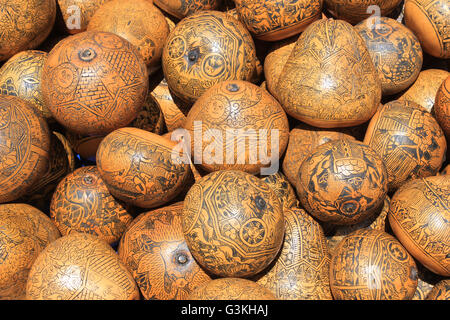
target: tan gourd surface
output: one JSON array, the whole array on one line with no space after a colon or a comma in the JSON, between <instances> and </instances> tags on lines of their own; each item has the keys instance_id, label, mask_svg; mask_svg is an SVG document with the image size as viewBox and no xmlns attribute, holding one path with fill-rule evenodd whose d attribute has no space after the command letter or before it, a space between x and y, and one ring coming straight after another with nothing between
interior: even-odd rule
<instances>
[{"instance_id":1,"label":"tan gourd surface","mask_svg":"<svg viewBox=\"0 0 450 320\"><path fill-rule=\"evenodd\" d=\"M361 142L354 140L343 139L329 142L317 147L302 163L298 172L297 193L303 207L311 214L322 221L339 225L353 225L371 217L383 202L387 192L387 173L384 163L374 150Z\"/></svg>"},{"instance_id":2,"label":"tan gourd surface","mask_svg":"<svg viewBox=\"0 0 450 320\"><path fill-rule=\"evenodd\" d=\"M448 39L450 35L449 27L450 25L450 13L447 0L405 0L404 17L405 25L414 32L419 39L424 50L426 52L435 57L448 59L450 56L450 45Z\"/></svg>"},{"instance_id":3,"label":"tan gourd surface","mask_svg":"<svg viewBox=\"0 0 450 320\"><path fill-rule=\"evenodd\" d=\"M198 180L191 188L185 197L182 222L184 236L191 252L200 265L210 272L221 277L247 277L257 274L267 267L274 259L282 245L284 233L284 225L283 210L280 202L274 191L265 183L253 175L240 171L227 170L214 172Z\"/></svg>"},{"instance_id":4,"label":"tan gourd surface","mask_svg":"<svg viewBox=\"0 0 450 320\"><path fill-rule=\"evenodd\" d=\"M202 133L201 159L194 153L194 163L200 162L201 167L209 172L220 170L240 170L255 174L263 167L268 166L266 160L270 160L273 152L278 152L279 158L283 154L288 142L289 130L289 125L287 117L279 102L268 93L259 87L249 82L236 80L219 82L209 89L195 102L186 119L184 126L191 134L191 146L194 151L198 143L196 122L200 122ZM268 159L261 159L261 145L266 146ZM220 135L213 132L213 137L207 136L211 130L219 131ZM278 135L278 143L274 145L272 141ZM273 144L278 150L272 150ZM266 131L266 136L262 133Z\"/></svg>"},{"instance_id":5,"label":"tan gourd surface","mask_svg":"<svg viewBox=\"0 0 450 320\"><path fill-rule=\"evenodd\" d=\"M227 80L244 80L249 81L254 78L256 72L256 61L255 44L249 32L241 22L222 12L209 10L195 13L179 22L170 34L163 51L162 64L165 77L170 89L181 99L193 103L209 88L219 82Z\"/></svg>"},{"instance_id":6,"label":"tan gourd surface","mask_svg":"<svg viewBox=\"0 0 450 320\"><path fill-rule=\"evenodd\" d=\"M435 273L446 277L450 277L450 258L448 253L450 252L450 213L449 209L450 201L450 176L446 175L442 175L413 180L401 187L393 196L388 217L391 226L396 236L409 252L412 255L427 268Z\"/></svg>"},{"instance_id":7,"label":"tan gourd surface","mask_svg":"<svg viewBox=\"0 0 450 320\"><path fill-rule=\"evenodd\" d=\"M189 164L179 163L177 159L172 159L172 152L177 143L150 132L141 129L128 127L116 130L105 137L100 144L97 153L97 165L101 176L112 195L119 199L136 206L147 208L157 207L172 200L182 191L191 173Z\"/></svg>"},{"instance_id":8,"label":"tan gourd surface","mask_svg":"<svg viewBox=\"0 0 450 320\"><path fill-rule=\"evenodd\" d=\"M399 92L409 87L418 77L422 67L423 59L423 53L419 41L412 31L400 23L393 19L385 17L369 18L364 20L354 27L355 29L365 42L369 51L371 57L380 77L383 95L391 95Z\"/></svg>"},{"instance_id":9,"label":"tan gourd surface","mask_svg":"<svg viewBox=\"0 0 450 320\"><path fill-rule=\"evenodd\" d=\"M442 83L437 92L435 100L434 109L435 115L438 122L441 127L444 131L447 137L450 137L450 74Z\"/></svg>"},{"instance_id":10,"label":"tan gourd surface","mask_svg":"<svg viewBox=\"0 0 450 320\"><path fill-rule=\"evenodd\" d=\"M298 181L297 176L298 170L302 162L316 147L332 140L344 139L355 139L348 134L334 131L329 131L316 128L303 124L301 124L291 130L289 137L289 142L287 147L282 165L283 172L294 187Z\"/></svg>"},{"instance_id":11,"label":"tan gourd surface","mask_svg":"<svg viewBox=\"0 0 450 320\"><path fill-rule=\"evenodd\" d=\"M447 145L444 134L434 117L422 107L413 102L396 100L386 104L374 115L369 124L364 140L364 142L373 148L376 152L382 158L388 172L389 190L395 190L408 180L421 177L436 175L444 160Z\"/></svg>"},{"instance_id":12,"label":"tan gourd surface","mask_svg":"<svg viewBox=\"0 0 450 320\"><path fill-rule=\"evenodd\" d=\"M93 30L111 32L120 36L127 40L136 47L146 63L150 67L154 67L160 64L160 59L162 54L162 50L169 33L169 27L165 18L161 11L148 0L112 0L99 8L91 19L87 28L88 31Z\"/></svg>"},{"instance_id":13,"label":"tan gourd surface","mask_svg":"<svg viewBox=\"0 0 450 320\"><path fill-rule=\"evenodd\" d=\"M182 217L183 203L178 203L141 214L127 230L121 240L118 251L119 257L133 275L145 299L172 300L182 300L187 299L190 293L197 287L211 280L209 276L200 267L190 253L182 232Z\"/></svg>"},{"instance_id":14,"label":"tan gourd surface","mask_svg":"<svg viewBox=\"0 0 450 320\"><path fill-rule=\"evenodd\" d=\"M127 125L134 120L142 108L148 92L148 79L146 66L143 59L135 47L126 40L112 33L97 31L88 31L64 38L50 52L44 66L42 82L42 88L44 100L55 119L68 129L82 135L97 135L106 134L116 129Z\"/></svg>"},{"instance_id":15,"label":"tan gourd surface","mask_svg":"<svg viewBox=\"0 0 450 320\"><path fill-rule=\"evenodd\" d=\"M51 242L60 237L59 231L49 218L41 211L29 205L17 203L18 204L4 204L0 205L0 300L7 299L9 300L24 299L27 280L30 269L35 260L41 251Z\"/></svg>"},{"instance_id":16,"label":"tan gourd surface","mask_svg":"<svg viewBox=\"0 0 450 320\"><path fill-rule=\"evenodd\" d=\"M50 33L54 25L56 14L56 0L18 0L14 1L6 0L0 0L0 6L2 9L0 13L0 30L2 30L2 35L0 39L0 62L8 59L17 53L24 50L33 49L40 45L47 37Z\"/></svg>"},{"instance_id":17,"label":"tan gourd surface","mask_svg":"<svg viewBox=\"0 0 450 320\"><path fill-rule=\"evenodd\" d=\"M50 133L47 124L41 114L31 105L27 102L17 97L0 95L0 152L1 156L0 167L0 203L12 201L17 199L25 194L39 179L43 177L48 167L50 148Z\"/></svg>"},{"instance_id":18,"label":"tan gourd surface","mask_svg":"<svg viewBox=\"0 0 450 320\"><path fill-rule=\"evenodd\" d=\"M410 88L397 99L402 100L406 100L414 102L420 105L426 109L430 112L432 111L435 101L436 95L442 83L450 74L450 73L444 70L438 69L429 69L427 70L421 71L417 79Z\"/></svg>"},{"instance_id":19,"label":"tan gourd surface","mask_svg":"<svg viewBox=\"0 0 450 320\"><path fill-rule=\"evenodd\" d=\"M263 272L263 276L256 282L267 288L274 294L276 298L283 300L331 300L332 298L329 282L329 268L330 258L324 234L322 228L319 223L303 210L296 208L292 208L284 211L286 232L284 242L280 253L273 265Z\"/></svg>"},{"instance_id":20,"label":"tan gourd surface","mask_svg":"<svg viewBox=\"0 0 450 320\"><path fill-rule=\"evenodd\" d=\"M118 201L111 195L101 177L96 166L86 166L78 169L64 178L58 185L52 197L50 208L50 215L63 236L73 232L87 233L95 235L101 239L111 244L119 240L133 218L127 211L128 208L122 203Z\"/></svg>"},{"instance_id":21,"label":"tan gourd surface","mask_svg":"<svg viewBox=\"0 0 450 320\"><path fill-rule=\"evenodd\" d=\"M189 296L189 300L221 300L225 301L242 300L276 300L275 296L266 288L250 280L239 278L222 278L218 279L212 280L205 284L196 288Z\"/></svg>"},{"instance_id":22,"label":"tan gourd surface","mask_svg":"<svg viewBox=\"0 0 450 320\"><path fill-rule=\"evenodd\" d=\"M42 97L41 80L43 66L48 54L46 52L35 50L27 50L16 54L7 61L0 69L0 89L2 95L11 95L16 96L32 104L36 109L40 111L45 118L50 118L51 114L44 102Z\"/></svg>"},{"instance_id":23,"label":"tan gourd surface","mask_svg":"<svg viewBox=\"0 0 450 320\"><path fill-rule=\"evenodd\" d=\"M407 300L412 298L416 290L418 279L417 267L413 259L396 238L380 230L366 229L361 229L349 235L341 241L331 259L330 272L330 283L333 297L338 300Z\"/></svg>"},{"instance_id":24,"label":"tan gourd surface","mask_svg":"<svg viewBox=\"0 0 450 320\"><path fill-rule=\"evenodd\" d=\"M236 0L236 7L240 20L244 22L248 29L259 39L266 41L276 41L290 37L301 32L311 23L321 17L322 4L322 0L307 1L303 0L286 1L280 0L267 0L263 1L245 0Z\"/></svg>"},{"instance_id":25,"label":"tan gourd surface","mask_svg":"<svg viewBox=\"0 0 450 320\"><path fill-rule=\"evenodd\" d=\"M86 30L90 20L98 9L104 4L112 0L57 0L60 9L65 23L66 23L67 31L72 34L80 33Z\"/></svg>"},{"instance_id":26,"label":"tan gourd surface","mask_svg":"<svg viewBox=\"0 0 450 320\"><path fill-rule=\"evenodd\" d=\"M342 20L322 19L311 24L300 36L280 75L276 89L276 96L288 114L297 119L314 126L328 128L354 126L368 121L377 110L381 97L381 83L364 41L356 32L350 24Z\"/></svg>"},{"instance_id":27,"label":"tan gourd surface","mask_svg":"<svg viewBox=\"0 0 450 320\"><path fill-rule=\"evenodd\" d=\"M177 18L181 19L198 11L207 10L215 10L219 8L223 1L224 0L153 0L154 4L161 8L163 10Z\"/></svg>"},{"instance_id":28,"label":"tan gourd surface","mask_svg":"<svg viewBox=\"0 0 450 320\"><path fill-rule=\"evenodd\" d=\"M53 241L37 258L30 271L26 291L26 300L132 300L139 299L139 290L131 274L122 263L116 253L107 243L93 235L78 233L73 233Z\"/></svg>"},{"instance_id":29,"label":"tan gourd surface","mask_svg":"<svg viewBox=\"0 0 450 320\"><path fill-rule=\"evenodd\" d=\"M367 18L372 15L377 13L381 16L386 16L392 12L401 2L401 0L324 0L325 7L327 8L328 13L329 13L338 19L342 19L351 23L355 24ZM370 10L368 6L376 5L379 11Z\"/></svg>"}]
</instances>

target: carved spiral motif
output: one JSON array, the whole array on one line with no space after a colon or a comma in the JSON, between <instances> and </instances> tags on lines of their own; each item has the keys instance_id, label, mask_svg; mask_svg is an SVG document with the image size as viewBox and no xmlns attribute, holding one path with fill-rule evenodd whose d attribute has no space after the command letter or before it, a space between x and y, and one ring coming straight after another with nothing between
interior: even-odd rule
<instances>
[{"instance_id":1,"label":"carved spiral motif","mask_svg":"<svg viewBox=\"0 0 450 320\"><path fill-rule=\"evenodd\" d=\"M64 39L51 50L44 66L42 84L42 88L44 100L56 120L69 129L79 134L88 135L95 135L106 134L118 128L128 125L137 115L142 108L148 91L148 80L146 66L141 56L130 42L112 33L96 31L87 31Z\"/></svg>"},{"instance_id":2,"label":"carved spiral motif","mask_svg":"<svg viewBox=\"0 0 450 320\"><path fill-rule=\"evenodd\" d=\"M364 142L374 149L377 154L382 158L388 172L388 185L390 190L394 190L410 179L435 175L443 163L446 150L446 142L444 134L437 122L431 114L413 102L396 100L385 104L374 116L369 123Z\"/></svg>"},{"instance_id":3,"label":"carved spiral motif","mask_svg":"<svg viewBox=\"0 0 450 320\"><path fill-rule=\"evenodd\" d=\"M387 171L381 159L372 148L356 140L341 139L326 143L316 148L301 164L298 173L297 191L300 201L307 211L322 221L340 225L348 225L361 222L373 215L383 202L387 192Z\"/></svg>"},{"instance_id":4,"label":"carved spiral motif","mask_svg":"<svg viewBox=\"0 0 450 320\"><path fill-rule=\"evenodd\" d=\"M356 24L372 15L372 11L368 10L370 5L377 5L379 11L379 15L386 16L390 14L401 2L401 0L324 0L325 5L329 13L338 19L344 20L352 24Z\"/></svg>"},{"instance_id":5,"label":"carved spiral motif","mask_svg":"<svg viewBox=\"0 0 450 320\"><path fill-rule=\"evenodd\" d=\"M222 0L154 0L154 4L161 8L161 9L174 16L180 19L182 19L198 11L205 10L214 10L218 9L222 2Z\"/></svg>"},{"instance_id":6,"label":"carved spiral motif","mask_svg":"<svg viewBox=\"0 0 450 320\"><path fill-rule=\"evenodd\" d=\"M249 32L242 23L222 12L216 11L202 11L189 16L177 24L175 28L170 34L163 51L162 64L165 77L170 88L179 98L192 103L198 98L209 88L219 82L229 80L243 80L250 81L254 76L256 69L255 45Z\"/></svg>"},{"instance_id":7,"label":"carved spiral motif","mask_svg":"<svg viewBox=\"0 0 450 320\"><path fill-rule=\"evenodd\" d=\"M221 278L210 281L196 288L189 296L189 300L276 300L276 297L266 288L250 280L239 278Z\"/></svg>"},{"instance_id":8,"label":"carved spiral motif","mask_svg":"<svg viewBox=\"0 0 450 320\"><path fill-rule=\"evenodd\" d=\"M42 212L32 206L25 204L4 204L0 206L0 300L7 299L23 299L25 295L26 284L30 268L42 250L51 242L60 237L59 231L49 218Z\"/></svg>"},{"instance_id":9,"label":"carved spiral motif","mask_svg":"<svg viewBox=\"0 0 450 320\"><path fill-rule=\"evenodd\" d=\"M342 240L331 259L330 272L330 283L332 292L335 299L342 300L403 300L413 298L416 289L418 273L414 260L394 237L380 230L362 229L352 233Z\"/></svg>"},{"instance_id":10,"label":"carved spiral motif","mask_svg":"<svg viewBox=\"0 0 450 320\"><path fill-rule=\"evenodd\" d=\"M413 180L401 187L393 196L388 216L390 224L396 236L405 247L416 259L433 272L448 277L450 274L450 176L445 175Z\"/></svg>"},{"instance_id":11,"label":"carved spiral motif","mask_svg":"<svg viewBox=\"0 0 450 320\"><path fill-rule=\"evenodd\" d=\"M103 139L97 151L97 166L103 180L113 196L130 204L145 208L151 208L159 206L172 200L180 193L191 176L191 172L188 164L177 163L172 160L172 151L176 143L147 131L135 128L122 128L111 133Z\"/></svg>"},{"instance_id":12,"label":"carved spiral motif","mask_svg":"<svg viewBox=\"0 0 450 320\"><path fill-rule=\"evenodd\" d=\"M122 263L116 253L108 244L97 237L89 234L74 233L60 238L48 245L38 257L30 270L26 291L26 300L134 300L139 298L139 290L131 274Z\"/></svg>"},{"instance_id":13,"label":"carved spiral motif","mask_svg":"<svg viewBox=\"0 0 450 320\"><path fill-rule=\"evenodd\" d=\"M436 95L442 83L446 78L450 76L450 73L447 71L439 69L426 69L428 70L421 71L417 79L412 86L408 88L408 90L401 95L398 100L415 102L425 108L427 111L432 112L433 107L435 102Z\"/></svg>"},{"instance_id":14,"label":"carved spiral motif","mask_svg":"<svg viewBox=\"0 0 450 320\"><path fill-rule=\"evenodd\" d=\"M143 0L112 0L99 8L91 19L87 28L88 32L92 30L110 32L119 35L134 45L142 56L147 66L155 66L159 64L164 44L169 34L169 27L164 16L159 9L152 4L151 1Z\"/></svg>"},{"instance_id":15,"label":"carved spiral motif","mask_svg":"<svg viewBox=\"0 0 450 320\"><path fill-rule=\"evenodd\" d=\"M183 217L183 232L190 250L195 259L210 272L223 277L244 277L253 275L261 271L273 261L282 244L284 232L284 225L282 207L276 195L267 184L252 175L239 171L217 171L202 178L194 184L187 194L184 202Z\"/></svg>"},{"instance_id":16,"label":"carved spiral motif","mask_svg":"<svg viewBox=\"0 0 450 320\"><path fill-rule=\"evenodd\" d=\"M329 282L329 267L330 259L324 234L321 225L303 210L295 208L284 210L286 232L284 242L280 254L276 259L274 264L267 270L263 272L262 277L257 280L258 283L267 288L274 294L276 298L284 300L331 300L332 298Z\"/></svg>"},{"instance_id":17,"label":"carved spiral motif","mask_svg":"<svg viewBox=\"0 0 450 320\"><path fill-rule=\"evenodd\" d=\"M99 173L95 166L86 166L78 169L68 175L60 182L53 195L50 208L50 215L63 236L73 232L87 233L95 235L101 239L111 244L118 241L133 218L127 211L127 208L113 197L108 190Z\"/></svg>"},{"instance_id":18,"label":"carved spiral motif","mask_svg":"<svg viewBox=\"0 0 450 320\"><path fill-rule=\"evenodd\" d=\"M439 124L444 131L446 135L450 138L450 74L442 83L440 87L437 92L434 106L434 110L436 118Z\"/></svg>"},{"instance_id":19,"label":"carved spiral motif","mask_svg":"<svg viewBox=\"0 0 450 320\"><path fill-rule=\"evenodd\" d=\"M0 0L0 28L1 32L0 43L0 61L7 60L15 54L21 51L35 48L41 44L47 37L50 33L54 24L56 15L56 0L18 0L14 1L6 0Z\"/></svg>"},{"instance_id":20,"label":"carved spiral motif","mask_svg":"<svg viewBox=\"0 0 450 320\"><path fill-rule=\"evenodd\" d=\"M289 142L282 165L283 172L294 187L297 183L298 179L297 180L298 169L305 158L312 153L315 148L327 142L340 139L355 139L351 136L344 133L333 131L327 131L301 124L291 130L289 137Z\"/></svg>"},{"instance_id":21,"label":"carved spiral motif","mask_svg":"<svg viewBox=\"0 0 450 320\"><path fill-rule=\"evenodd\" d=\"M259 172L262 167L268 166L271 162L274 152L278 152L279 157L275 157L277 162L283 153L287 145L289 132L289 125L287 117L283 109L276 99L259 87L249 82L236 80L219 82L209 89L195 102L186 119L184 126L191 134L191 145L193 151L197 142L195 138L195 122L201 122L202 136L202 152L201 167L209 172L220 170L240 170L255 174ZM267 159L262 155L261 148L265 148ZM277 145L271 140L278 138ZM209 132L213 132L213 137L209 137ZM194 161L197 161L196 153L194 153ZM272 150L274 145L277 150Z\"/></svg>"},{"instance_id":22,"label":"carved spiral motif","mask_svg":"<svg viewBox=\"0 0 450 320\"><path fill-rule=\"evenodd\" d=\"M199 266L192 256L183 237L182 226L182 217L183 203L178 203L173 205L141 214L126 231L120 242L118 253L121 260L128 268L133 275L145 299L172 300L184 300L198 286L207 282L211 279Z\"/></svg>"},{"instance_id":23,"label":"carved spiral motif","mask_svg":"<svg viewBox=\"0 0 450 320\"><path fill-rule=\"evenodd\" d=\"M312 22L321 17L322 4L322 0L309 1L301 0L288 1L276 0L257 1L251 0L240 0L236 2L236 8L240 18L251 32L259 39L267 41L275 41L290 37L301 32Z\"/></svg>"},{"instance_id":24,"label":"carved spiral motif","mask_svg":"<svg viewBox=\"0 0 450 320\"><path fill-rule=\"evenodd\" d=\"M410 86L417 78L422 67L423 59L423 53L419 42L416 36L407 28L402 24L393 19L385 17L377 17L364 20L354 27L355 29L365 42L374 64L377 70L381 80L382 90L383 95L391 95L399 92Z\"/></svg>"},{"instance_id":25,"label":"carved spiral motif","mask_svg":"<svg viewBox=\"0 0 450 320\"><path fill-rule=\"evenodd\" d=\"M50 118L51 114L43 100L41 86L42 69L48 55L46 52L35 50L30 50L26 51L23 51L10 58L0 69L0 89L2 95L9 95L16 96L32 104L36 109L40 111L45 118Z\"/></svg>"},{"instance_id":26,"label":"carved spiral motif","mask_svg":"<svg viewBox=\"0 0 450 320\"><path fill-rule=\"evenodd\" d=\"M302 34L297 41L295 46L281 73L276 89L276 96L288 114L297 119L314 126L328 128L354 126L365 122L372 117L379 105L381 98L381 83L366 46L364 42L351 25L342 20L322 19L311 24Z\"/></svg>"},{"instance_id":27,"label":"carved spiral motif","mask_svg":"<svg viewBox=\"0 0 450 320\"><path fill-rule=\"evenodd\" d=\"M435 57L447 59L450 58L450 12L447 0L406 0L404 10L404 18L406 26L414 32L420 41L424 51Z\"/></svg>"},{"instance_id":28,"label":"carved spiral motif","mask_svg":"<svg viewBox=\"0 0 450 320\"><path fill-rule=\"evenodd\" d=\"M47 125L44 119L33 106L17 97L0 95L0 203L16 200L26 193L45 173L48 167L50 143L50 133Z\"/></svg>"}]
</instances>

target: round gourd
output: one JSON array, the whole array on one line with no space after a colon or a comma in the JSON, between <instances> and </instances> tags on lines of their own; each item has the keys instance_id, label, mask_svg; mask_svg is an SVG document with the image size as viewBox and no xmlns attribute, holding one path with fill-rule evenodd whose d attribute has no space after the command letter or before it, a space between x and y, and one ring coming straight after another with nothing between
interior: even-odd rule
<instances>
[{"instance_id":1,"label":"round gourd","mask_svg":"<svg viewBox=\"0 0 450 320\"><path fill-rule=\"evenodd\" d=\"M422 67L423 59L423 53L419 42L416 36L407 28L402 24L393 19L385 17L371 17L360 22L355 28L366 44L370 55L380 77L383 95L391 95L399 92L409 87L417 78Z\"/></svg>"},{"instance_id":2,"label":"round gourd","mask_svg":"<svg viewBox=\"0 0 450 320\"><path fill-rule=\"evenodd\" d=\"M432 115L423 108L414 102L395 100L384 105L374 116L370 122L365 135L364 142L373 148L378 155L382 158L388 172L388 185L390 190L394 190L410 179L435 175L443 163L447 147L444 133Z\"/></svg>"},{"instance_id":3,"label":"round gourd","mask_svg":"<svg viewBox=\"0 0 450 320\"><path fill-rule=\"evenodd\" d=\"M421 43L423 50L429 54L435 57L447 59L450 58L450 45L448 41L450 34L449 28L450 26L450 13L448 0L405 0L404 15L405 25L414 32L419 39Z\"/></svg>"},{"instance_id":4,"label":"round gourd","mask_svg":"<svg viewBox=\"0 0 450 320\"><path fill-rule=\"evenodd\" d=\"M256 60L255 45L249 32L242 23L222 12L208 10L193 14L179 22L170 34L163 51L162 62L164 74L170 89L181 99L191 103L195 102L207 89L219 82L229 80L243 80L250 81L256 72Z\"/></svg>"},{"instance_id":5,"label":"round gourd","mask_svg":"<svg viewBox=\"0 0 450 320\"><path fill-rule=\"evenodd\" d=\"M284 233L283 209L274 191L265 183L253 175L240 171L227 170L214 172L198 180L191 188L185 197L182 223L185 239L192 254L202 267L213 274L223 277L246 277L254 275L266 268L274 259L282 245Z\"/></svg>"},{"instance_id":6,"label":"round gourd","mask_svg":"<svg viewBox=\"0 0 450 320\"><path fill-rule=\"evenodd\" d=\"M118 201L110 194L97 169L95 166L87 166L78 169L64 178L58 185L53 195L50 208L50 216L60 231L63 236L73 232L86 233L92 234L109 243L112 244L119 240L133 218L127 211L127 207Z\"/></svg>"},{"instance_id":7,"label":"round gourd","mask_svg":"<svg viewBox=\"0 0 450 320\"><path fill-rule=\"evenodd\" d=\"M43 66L47 56L46 52L35 50L27 50L16 54L7 61L0 69L0 89L2 95L9 95L16 96L28 102L41 112L45 118L50 118L51 114L44 102L42 97L41 80Z\"/></svg>"},{"instance_id":8,"label":"round gourd","mask_svg":"<svg viewBox=\"0 0 450 320\"><path fill-rule=\"evenodd\" d=\"M302 209L292 208L284 211L286 232L284 242L280 253L273 265L263 272L257 282L271 291L277 299L286 300L331 300L332 298L329 282L329 267L330 259L323 230L319 223L316 221Z\"/></svg>"},{"instance_id":9,"label":"round gourd","mask_svg":"<svg viewBox=\"0 0 450 320\"><path fill-rule=\"evenodd\" d=\"M276 300L275 296L267 289L253 281L240 278L222 278L218 279L212 280L205 284L196 288L189 296L189 300L226 300L230 301L237 300Z\"/></svg>"},{"instance_id":10,"label":"round gourd","mask_svg":"<svg viewBox=\"0 0 450 320\"><path fill-rule=\"evenodd\" d=\"M30 269L35 260L43 249L51 242L60 237L59 231L49 218L41 211L29 205L17 203L18 204L4 204L0 205L0 300L11 300L24 299L27 280Z\"/></svg>"},{"instance_id":11,"label":"round gourd","mask_svg":"<svg viewBox=\"0 0 450 320\"><path fill-rule=\"evenodd\" d=\"M401 0L331 0L324 0L325 6L330 14L336 18L344 20L352 24L355 24L367 18L372 15L386 16L393 12L401 2Z\"/></svg>"},{"instance_id":12,"label":"round gourd","mask_svg":"<svg viewBox=\"0 0 450 320\"><path fill-rule=\"evenodd\" d=\"M106 134L116 129L127 125L134 120L143 106L148 90L148 79L146 66L141 56L132 44L120 37L112 33L96 31L89 31L67 37L58 43L50 52L44 65L42 83L42 89L44 100L55 119L68 129L82 135L97 135Z\"/></svg>"},{"instance_id":13,"label":"round gourd","mask_svg":"<svg viewBox=\"0 0 450 320\"><path fill-rule=\"evenodd\" d=\"M98 169L102 178L112 195L119 199L136 206L146 208L157 207L172 200L181 192L191 175L189 165L172 158L172 152L178 143L141 129L133 128L121 128L107 135L100 144L96 156Z\"/></svg>"},{"instance_id":14,"label":"round gourd","mask_svg":"<svg viewBox=\"0 0 450 320\"><path fill-rule=\"evenodd\" d=\"M381 99L381 83L364 41L356 32L350 24L342 20L322 19L311 24L301 35L297 41L280 75L276 89L276 96L287 113L298 120L317 127L327 128L356 126L369 120L377 110Z\"/></svg>"},{"instance_id":15,"label":"round gourd","mask_svg":"<svg viewBox=\"0 0 450 320\"><path fill-rule=\"evenodd\" d=\"M333 140L344 139L355 139L351 136L342 132L320 130L319 128L315 128L304 124L300 124L290 131L289 141L282 165L283 172L294 187L298 181L297 176L298 170L301 164L306 157L311 154L314 149L320 145Z\"/></svg>"},{"instance_id":16,"label":"round gourd","mask_svg":"<svg viewBox=\"0 0 450 320\"><path fill-rule=\"evenodd\" d=\"M219 8L223 1L221 0L182 0L184 1L176 0L153 0L154 4L156 5L166 12L175 17L179 19L182 19L198 11L207 10L215 10Z\"/></svg>"},{"instance_id":17,"label":"round gourd","mask_svg":"<svg viewBox=\"0 0 450 320\"><path fill-rule=\"evenodd\" d=\"M420 105L426 109L431 113L435 102L436 95L442 83L450 74L450 73L444 70L438 69L426 69L428 70L421 71L417 79L411 87L398 98L398 100L405 100L414 102Z\"/></svg>"},{"instance_id":18,"label":"round gourd","mask_svg":"<svg viewBox=\"0 0 450 320\"><path fill-rule=\"evenodd\" d=\"M2 35L0 39L0 62L8 59L17 53L24 50L33 49L40 45L47 37L50 33L54 24L56 16L56 0L18 0L14 1L6 0L0 0L0 6L2 9L0 12L0 30L2 30Z\"/></svg>"},{"instance_id":19,"label":"round gourd","mask_svg":"<svg viewBox=\"0 0 450 320\"><path fill-rule=\"evenodd\" d=\"M349 225L359 223L371 217L383 202L387 192L387 172L384 164L381 159L372 148L356 140L341 139L326 143L316 148L302 163L298 172L297 193L301 203L306 210L321 221L339 225Z\"/></svg>"},{"instance_id":20,"label":"round gourd","mask_svg":"<svg viewBox=\"0 0 450 320\"><path fill-rule=\"evenodd\" d=\"M277 41L297 34L304 30L310 23L321 17L322 4L322 0L307 1L303 0L286 1L278 0L266 0L262 1L246 0L236 0L236 9L240 19L247 27L258 39L266 41Z\"/></svg>"},{"instance_id":21,"label":"round gourd","mask_svg":"<svg viewBox=\"0 0 450 320\"><path fill-rule=\"evenodd\" d=\"M388 216L390 224L396 236L407 250L420 262L426 267L433 272L446 277L450 277L450 213L449 209L450 199L450 176L446 175L442 175L413 180L401 187L393 196Z\"/></svg>"},{"instance_id":22,"label":"round gourd","mask_svg":"<svg viewBox=\"0 0 450 320\"><path fill-rule=\"evenodd\" d=\"M201 167L209 172L220 170L240 170L255 174L260 172L262 167L269 167L273 162L272 157L275 157L275 162L283 154L288 142L289 126L287 117L283 109L276 99L259 87L249 82L233 80L218 83L209 89L195 102L186 119L184 127L191 134L191 143L194 163L199 163ZM196 150L196 146L199 142L197 136L201 136L201 155ZM265 146L267 159L262 155L261 146ZM196 122L201 124L196 126Z\"/></svg>"},{"instance_id":23,"label":"round gourd","mask_svg":"<svg viewBox=\"0 0 450 320\"><path fill-rule=\"evenodd\" d=\"M450 138L450 74L442 83L437 92L435 100L434 109L435 116L439 124L443 130L445 132L446 136Z\"/></svg>"},{"instance_id":24,"label":"round gourd","mask_svg":"<svg viewBox=\"0 0 450 320\"><path fill-rule=\"evenodd\" d=\"M26 289L26 300L134 300L139 299L139 290L131 274L122 263L116 253L108 244L97 237L89 234L73 233L53 241L37 258L30 271Z\"/></svg>"},{"instance_id":25,"label":"round gourd","mask_svg":"<svg viewBox=\"0 0 450 320\"><path fill-rule=\"evenodd\" d=\"M397 240L392 236L380 230L362 229L349 235L341 241L332 257L330 267L330 284L333 296L338 300L407 300L413 298L417 285L418 274L416 265L413 259Z\"/></svg>"},{"instance_id":26,"label":"round gourd","mask_svg":"<svg viewBox=\"0 0 450 320\"><path fill-rule=\"evenodd\" d=\"M89 31L102 31L114 33L124 38L134 45L142 56L145 62L148 67L153 67L159 64L162 53L162 49L169 34L169 27L164 16L158 8L153 5L151 1L145 0L113 0L101 6L90 20L87 29Z\"/></svg>"},{"instance_id":27,"label":"round gourd","mask_svg":"<svg viewBox=\"0 0 450 320\"><path fill-rule=\"evenodd\" d=\"M172 300L185 300L195 288L211 280L209 276L204 272L193 258L184 239L182 229L182 217L183 203L177 203L166 207L141 214L130 226L123 236L119 245L118 253L121 260L133 275L145 299Z\"/></svg>"},{"instance_id":28,"label":"round gourd","mask_svg":"<svg viewBox=\"0 0 450 320\"><path fill-rule=\"evenodd\" d=\"M48 167L50 147L50 133L47 124L41 114L32 106L27 102L15 96L10 96L0 95L0 203L9 202L17 199L24 195L37 181L43 177Z\"/></svg>"}]
</instances>

